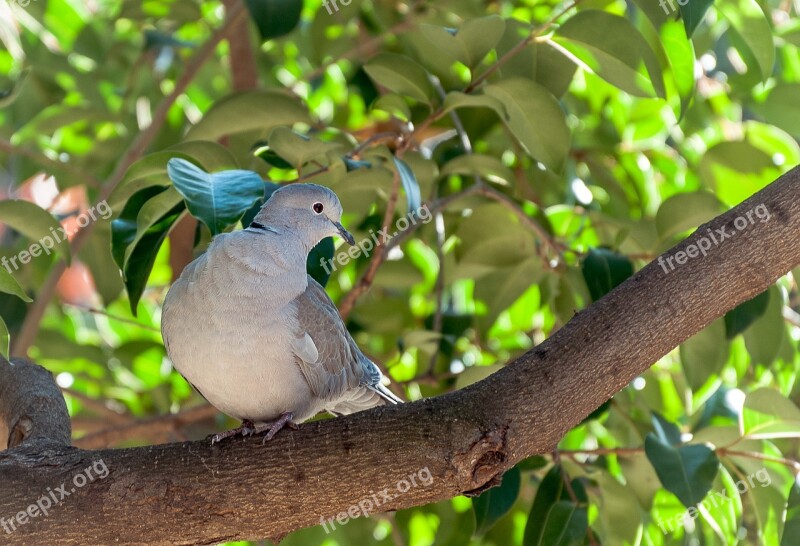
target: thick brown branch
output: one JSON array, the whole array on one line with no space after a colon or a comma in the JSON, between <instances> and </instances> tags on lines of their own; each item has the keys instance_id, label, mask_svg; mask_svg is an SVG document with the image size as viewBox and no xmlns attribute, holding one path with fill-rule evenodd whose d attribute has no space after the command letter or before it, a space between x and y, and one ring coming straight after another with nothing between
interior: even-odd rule
<instances>
[{"instance_id":1,"label":"thick brown branch","mask_svg":"<svg viewBox=\"0 0 800 546\"><path fill-rule=\"evenodd\" d=\"M71 435L71 424L64 399L52 375L47 370L24 359L12 359L11 363L0 355L0 424L3 428L3 433L0 439L0 448L23 446L35 446L43 444L70 445Z\"/></svg>"},{"instance_id":2,"label":"thick brown branch","mask_svg":"<svg viewBox=\"0 0 800 546\"><path fill-rule=\"evenodd\" d=\"M800 198L800 169L796 169L740 205L698 229L697 233L665 254L668 259L717 229L732 234L700 255L666 273L659 263L652 263L570 321L553 336L489 378L457 392L425 400L302 425L298 431L283 432L264 446L258 437L212 446L205 441L93 452L65 448L46 458L18 460L11 452L0 454L0 517L18 513L37 501L46 489L74 482L74 476L101 460L109 475L86 484L59 503L49 516L32 519L4 536L6 544L83 543L213 544L229 540L276 538L298 528L318 524L341 513L342 519L371 507L370 513L400 509L482 491L519 460L534 454L551 453L564 433L674 347L735 306L764 290L800 262ZM756 220L739 230L733 223L761 204L771 213L768 222Z\"/></svg>"}]
</instances>

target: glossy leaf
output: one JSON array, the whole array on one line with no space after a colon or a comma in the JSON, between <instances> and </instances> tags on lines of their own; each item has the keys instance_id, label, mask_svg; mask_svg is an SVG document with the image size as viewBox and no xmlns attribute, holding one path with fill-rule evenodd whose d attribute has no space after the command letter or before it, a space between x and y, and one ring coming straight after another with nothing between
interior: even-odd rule
<instances>
[{"instance_id":1,"label":"glossy leaf","mask_svg":"<svg viewBox=\"0 0 800 546\"><path fill-rule=\"evenodd\" d=\"M254 203L263 196L264 183L260 176L251 171L235 170L209 174L184 159L171 159L168 164L168 173L177 190L183 197L190 212L204 223L214 235L222 232L231 225L235 224Z\"/></svg>"},{"instance_id":2,"label":"glossy leaf","mask_svg":"<svg viewBox=\"0 0 800 546\"><path fill-rule=\"evenodd\" d=\"M195 140L215 141L224 136L255 130L265 132L277 126L290 126L298 122L312 123L307 111L297 100L277 91L247 91L234 94L216 102L197 124L189 130L185 138L186 141Z\"/></svg>"},{"instance_id":3,"label":"glossy leaf","mask_svg":"<svg viewBox=\"0 0 800 546\"><path fill-rule=\"evenodd\" d=\"M585 505L587 498L584 486L578 479L571 480L571 487L579 504L573 502L565 488L561 466L555 465L545 476L539 485L535 498L528 517L523 540L523 546L541 546L573 544L585 537L588 527L588 517Z\"/></svg>"},{"instance_id":4,"label":"glossy leaf","mask_svg":"<svg viewBox=\"0 0 800 546\"><path fill-rule=\"evenodd\" d=\"M697 334L685 341L680 347L680 357L684 374L691 389L696 391L703 387L710 378L719 374L728 358L729 352L729 343L726 334L725 324L723 320L718 320L713 322Z\"/></svg>"},{"instance_id":5,"label":"glossy leaf","mask_svg":"<svg viewBox=\"0 0 800 546\"><path fill-rule=\"evenodd\" d=\"M419 102L429 105L433 103L433 98L436 94L425 70L410 58L401 55L390 53L382 53L371 60L364 68L368 75L378 84L398 94L408 96Z\"/></svg>"},{"instance_id":6,"label":"glossy leaf","mask_svg":"<svg viewBox=\"0 0 800 546\"><path fill-rule=\"evenodd\" d=\"M61 227L59 223L50 213L30 202L19 200L0 201L0 223L4 223L30 240L32 244L24 250L28 257L23 261L24 256L16 256L21 265L37 257L33 254L46 255L52 251L45 249L49 246L69 263L71 256L69 242L64 233L60 231ZM39 249L34 250L34 244Z\"/></svg>"},{"instance_id":7,"label":"glossy leaf","mask_svg":"<svg viewBox=\"0 0 800 546\"><path fill-rule=\"evenodd\" d=\"M649 97L654 96L665 97L664 85L658 61L652 49L637 29L625 18L602 11L594 10L584 10L571 17L558 29L556 41L571 52L592 71L610 83L635 96Z\"/></svg>"},{"instance_id":8,"label":"glossy leaf","mask_svg":"<svg viewBox=\"0 0 800 546\"><path fill-rule=\"evenodd\" d=\"M244 0L254 22L258 28L262 41L280 37L292 31L298 25L303 6L302 0Z\"/></svg>"},{"instance_id":9,"label":"glossy leaf","mask_svg":"<svg viewBox=\"0 0 800 546\"><path fill-rule=\"evenodd\" d=\"M407 201L407 211L410 212L419 210L421 206L421 198L420 187L415 175L407 163L401 159L393 157L394 162L401 180L402 185L406 195Z\"/></svg>"},{"instance_id":10,"label":"glossy leaf","mask_svg":"<svg viewBox=\"0 0 800 546\"><path fill-rule=\"evenodd\" d=\"M473 510L475 517L475 536L484 535L499 519L509 512L518 497L520 489L521 474L519 468L513 467L503 475L501 484L488 490L472 500Z\"/></svg>"},{"instance_id":11,"label":"glossy leaf","mask_svg":"<svg viewBox=\"0 0 800 546\"><path fill-rule=\"evenodd\" d=\"M609 250L601 248L591 249L583 261L581 270L594 302L598 300L633 274L633 266L627 257L617 254Z\"/></svg>"},{"instance_id":12,"label":"glossy leaf","mask_svg":"<svg viewBox=\"0 0 800 546\"><path fill-rule=\"evenodd\" d=\"M693 228L695 228L719 215L723 209L721 203L713 194L704 192L680 193L669 198L662 203L656 215L656 228L661 239L665 240Z\"/></svg>"},{"instance_id":13,"label":"glossy leaf","mask_svg":"<svg viewBox=\"0 0 800 546\"><path fill-rule=\"evenodd\" d=\"M777 390L769 388L761 388L747 395L740 419L740 430L742 434L750 438L762 439L781 438L800 438L800 409L794 404L783 396Z\"/></svg>"},{"instance_id":14,"label":"glossy leaf","mask_svg":"<svg viewBox=\"0 0 800 546\"><path fill-rule=\"evenodd\" d=\"M162 216L159 221L153 224L142 234L137 235L138 227L137 219L139 211L152 199L157 198L164 190L158 187L148 187L133 195L112 223L112 255L123 273L123 279L130 303L131 312L135 315L139 301L142 295L156 259L157 254L168 233L185 209L185 204L181 202ZM127 249L136 238L137 242L130 250Z\"/></svg>"},{"instance_id":15,"label":"glossy leaf","mask_svg":"<svg viewBox=\"0 0 800 546\"><path fill-rule=\"evenodd\" d=\"M645 452L657 474L664 488L676 495L685 507L694 506L702 500L711 488L718 472L719 462L714 451L704 445L688 445L677 448L661 441L654 434L648 434L645 441Z\"/></svg>"},{"instance_id":16,"label":"glossy leaf","mask_svg":"<svg viewBox=\"0 0 800 546\"><path fill-rule=\"evenodd\" d=\"M562 109L555 98L544 88L528 80L513 77L485 87L485 94L498 99L504 106L508 116L507 126L530 155L552 169L558 171L563 163L568 152L571 138Z\"/></svg>"},{"instance_id":17,"label":"glossy leaf","mask_svg":"<svg viewBox=\"0 0 800 546\"><path fill-rule=\"evenodd\" d=\"M756 0L718 0L716 4L717 9L730 24L732 28L741 38L757 61L761 80L766 80L772 73L775 57L775 49L771 27L764 13Z\"/></svg>"},{"instance_id":18,"label":"glossy leaf","mask_svg":"<svg viewBox=\"0 0 800 546\"><path fill-rule=\"evenodd\" d=\"M678 5L683 20L687 36L692 37L697 28L704 18L708 10L713 4L715 0L692 0Z\"/></svg>"},{"instance_id":19,"label":"glossy leaf","mask_svg":"<svg viewBox=\"0 0 800 546\"><path fill-rule=\"evenodd\" d=\"M6 267L0 267L0 292L14 295L26 302L31 302L33 301L25 292L18 282Z\"/></svg>"},{"instance_id":20,"label":"glossy leaf","mask_svg":"<svg viewBox=\"0 0 800 546\"><path fill-rule=\"evenodd\" d=\"M771 293L767 290L751 299L744 302L727 313L724 318L727 339L731 339L743 332L748 328L760 317L765 313L769 304Z\"/></svg>"}]
</instances>

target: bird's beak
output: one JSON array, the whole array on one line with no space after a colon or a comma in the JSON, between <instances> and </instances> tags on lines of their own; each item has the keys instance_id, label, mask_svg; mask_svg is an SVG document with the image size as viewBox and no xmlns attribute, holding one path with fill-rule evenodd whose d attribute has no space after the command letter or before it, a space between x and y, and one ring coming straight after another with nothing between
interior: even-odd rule
<instances>
[{"instance_id":1,"label":"bird's beak","mask_svg":"<svg viewBox=\"0 0 800 546\"><path fill-rule=\"evenodd\" d=\"M341 223L333 221L334 226L337 228L338 232L345 241L351 246L355 245L355 240L353 236L343 227Z\"/></svg>"}]
</instances>

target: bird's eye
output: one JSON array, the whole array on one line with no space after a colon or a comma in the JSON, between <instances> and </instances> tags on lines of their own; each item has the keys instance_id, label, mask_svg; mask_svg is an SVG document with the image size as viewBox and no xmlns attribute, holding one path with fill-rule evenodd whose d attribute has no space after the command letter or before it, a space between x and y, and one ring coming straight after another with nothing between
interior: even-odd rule
<instances>
[{"instance_id":1,"label":"bird's eye","mask_svg":"<svg viewBox=\"0 0 800 546\"><path fill-rule=\"evenodd\" d=\"M324 208L323 204L319 202L315 203L314 203L312 207L313 211L317 214L321 214L323 212Z\"/></svg>"}]
</instances>

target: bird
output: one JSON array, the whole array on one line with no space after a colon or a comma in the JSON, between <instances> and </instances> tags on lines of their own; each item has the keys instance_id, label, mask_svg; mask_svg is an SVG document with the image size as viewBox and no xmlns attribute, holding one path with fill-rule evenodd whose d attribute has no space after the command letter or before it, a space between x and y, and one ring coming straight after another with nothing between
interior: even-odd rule
<instances>
[{"instance_id":1,"label":"bird","mask_svg":"<svg viewBox=\"0 0 800 546\"><path fill-rule=\"evenodd\" d=\"M349 333L337 309L323 287L306 272L307 254L324 238L337 235L353 246L356 241L341 223L343 208L334 191L316 184L296 183L283 186L272 194L246 228L215 236L205 253L189 264L169 289L162 308L162 335L167 353L175 369L216 409L243 422L240 427L211 436L212 444L239 435L266 434L263 441L271 440L283 427L297 428L297 424L325 411L337 417L379 406L404 402L384 385L384 376L375 363L365 356Z\"/></svg>"}]
</instances>

